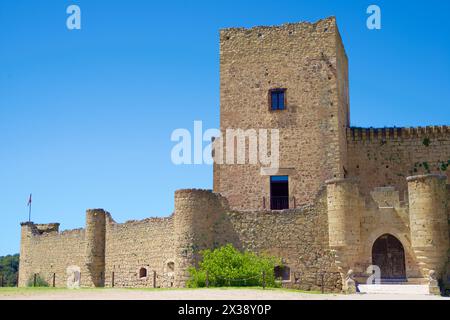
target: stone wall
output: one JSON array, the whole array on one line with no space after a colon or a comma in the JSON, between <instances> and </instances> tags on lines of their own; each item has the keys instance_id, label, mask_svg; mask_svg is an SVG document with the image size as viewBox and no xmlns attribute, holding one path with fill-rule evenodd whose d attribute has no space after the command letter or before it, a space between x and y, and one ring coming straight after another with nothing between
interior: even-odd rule
<instances>
[{"instance_id":1,"label":"stone wall","mask_svg":"<svg viewBox=\"0 0 450 320\"><path fill-rule=\"evenodd\" d=\"M170 287L174 285L174 272L173 237L174 233L173 222L173 217L163 218L151 218L139 221L130 221L120 224L115 222L108 213L101 209L87 210L86 217L86 228L58 232L58 224L37 225L30 222L22 224L19 285L26 286L28 280L37 274L51 286L55 277L55 287L65 287L67 279L66 269L70 266L80 267L82 287L100 287L104 286L127 287ZM146 271L145 277L140 277L140 272L143 267ZM156 271L156 280L153 276Z\"/></svg>"},{"instance_id":2,"label":"stone wall","mask_svg":"<svg viewBox=\"0 0 450 320\"><path fill-rule=\"evenodd\" d=\"M334 264L334 257L328 246L328 236L326 206L326 194L323 189L314 204L305 205L300 208L282 211L264 211L242 212L230 210L226 198L208 190L180 190L175 193L175 214L167 218L151 218L139 221L129 221L125 223L116 223L107 212L100 209L88 210L86 216L87 229L80 229L58 233L57 225L35 225L31 223L24 223L20 267L22 286L26 285L25 280L38 273L51 284L53 273L57 274L55 285L60 287L66 285L66 267L73 265L79 266L81 270L81 286L131 287L184 287L188 278L187 268L197 265L200 257L199 253L202 249L213 248L230 243L234 244L238 249L273 255L280 258L291 270L291 280L283 283L287 287L300 288L306 290L321 290L321 273L324 273L324 284L327 291L339 291L341 286L339 274Z\"/></svg>"},{"instance_id":3,"label":"stone wall","mask_svg":"<svg viewBox=\"0 0 450 320\"><path fill-rule=\"evenodd\" d=\"M22 239L20 269L20 285L24 286L34 273L41 275L51 285L55 273L55 286L66 286L66 267L73 265L81 267L81 286L134 287L184 287L188 278L188 268L198 264L201 249L211 249L230 243L239 249L278 257L290 270L290 279L283 282L283 286L308 290L320 290L323 273L325 291L340 291L343 287L343 279L350 268L363 280L367 267L372 264L372 248L375 241L384 234L391 234L401 242L405 251L406 274L408 278L426 278L426 273L433 268L442 270L447 258L446 251L449 247L448 232L448 191L445 185L445 177L429 175L422 178L409 178L409 202L400 201L400 193L393 187L374 188L367 197L360 193L357 181L350 179L333 179L320 189L314 200L295 209L279 211L239 211L230 209L227 200L219 194L206 190L180 190L175 193L175 214L166 218L151 218L139 221L130 221L120 224L115 222L108 213L100 209L87 210L87 228L58 233L58 224L38 225L30 223L22 223Z\"/></svg>"},{"instance_id":4,"label":"stone wall","mask_svg":"<svg viewBox=\"0 0 450 320\"><path fill-rule=\"evenodd\" d=\"M280 169L278 174L289 175L290 208L312 201L325 180L335 177L343 176L346 149L345 129L348 123L348 81L347 60L334 17L312 23L288 24L274 27L236 28L220 30L220 101L221 105L220 124L222 134L225 135L227 129L279 129L280 141ZM264 197L267 204L270 197L269 176L261 173L261 165L251 165L247 159L246 164L215 164L214 169L214 191L219 192L227 198L232 208L238 210L264 210ZM286 110L271 111L268 103L269 91L276 88L286 88ZM229 141L224 141L224 152Z\"/></svg>"},{"instance_id":5,"label":"stone wall","mask_svg":"<svg viewBox=\"0 0 450 320\"><path fill-rule=\"evenodd\" d=\"M114 278L114 287L169 287L173 285L173 271L169 270L168 266L175 261L173 248L174 246L173 233L174 235L173 216L166 218L153 218L137 221L129 221L121 224L117 223L109 216L106 225L105 270L105 286L112 287ZM141 277L140 271L143 267L145 270L145 276ZM158 276L154 280L154 272Z\"/></svg>"},{"instance_id":6,"label":"stone wall","mask_svg":"<svg viewBox=\"0 0 450 320\"><path fill-rule=\"evenodd\" d=\"M440 278L445 264L448 259L449 237L448 204L450 200L446 186L446 176L429 174L406 178L409 197L401 202L400 193L395 187L378 187L366 194L359 193L360 184L354 179L335 179L327 182L328 204L328 227L330 231L329 242L330 248L335 250L336 263L342 274L346 274L348 270L353 270L359 281L365 281L368 275L365 270L372 264L372 249L376 240L382 236L388 234L393 236L400 241L404 249L406 277L410 280L426 282L429 270L435 270Z\"/></svg>"},{"instance_id":7,"label":"stone wall","mask_svg":"<svg viewBox=\"0 0 450 320\"><path fill-rule=\"evenodd\" d=\"M361 234L359 256L356 263L353 267L357 274L365 274L368 266L372 265L372 249L375 242L378 238L386 234L390 234L400 241L405 251L405 267L406 275L409 279L414 278L421 278L422 274L420 273L416 257L412 249L411 242L410 221L409 217L408 202L401 202L399 192L395 187L381 187L373 189L368 196L361 196L365 203L361 216Z\"/></svg>"},{"instance_id":8,"label":"stone wall","mask_svg":"<svg viewBox=\"0 0 450 320\"><path fill-rule=\"evenodd\" d=\"M437 173L446 174L450 179L450 127L442 126L441 127L397 128L374 129L352 128L347 130L348 154L348 177L357 177L361 183L360 189L363 194L368 195L370 191L377 187L394 186L400 193L400 198L404 202L407 188L406 177L429 173Z\"/></svg>"},{"instance_id":9,"label":"stone wall","mask_svg":"<svg viewBox=\"0 0 450 320\"><path fill-rule=\"evenodd\" d=\"M341 290L341 278L335 263L335 257L328 245L328 220L326 210L326 193L323 187L313 203L294 209L279 211L253 211L249 212L229 211L224 212L216 223L214 230L216 245L223 245L229 243L242 250L249 250L253 252L267 254L280 258L283 264L290 268L291 280L283 283L283 286L305 290L321 290L321 273L324 273L324 285L326 291L336 292Z\"/></svg>"},{"instance_id":10,"label":"stone wall","mask_svg":"<svg viewBox=\"0 0 450 320\"><path fill-rule=\"evenodd\" d=\"M19 279L19 286L26 286L28 281L33 278L34 274L38 274L43 279L51 286L55 277L55 285L59 287L66 287L66 267L74 265L84 267L85 249L85 230L81 229L59 232L57 227L49 229L45 227L49 225L38 225L31 222L23 223L22 222ZM86 275L86 269L82 268L81 272ZM52 226L58 226L57 223Z\"/></svg>"}]
</instances>

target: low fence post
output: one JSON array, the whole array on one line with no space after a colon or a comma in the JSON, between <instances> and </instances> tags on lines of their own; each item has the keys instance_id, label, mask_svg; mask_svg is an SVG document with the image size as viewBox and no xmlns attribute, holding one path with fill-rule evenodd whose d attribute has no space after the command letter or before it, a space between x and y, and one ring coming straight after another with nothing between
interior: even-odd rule
<instances>
[{"instance_id":1,"label":"low fence post","mask_svg":"<svg viewBox=\"0 0 450 320\"><path fill-rule=\"evenodd\" d=\"M19 287L19 273L17 273L16 280L16 287Z\"/></svg>"},{"instance_id":2,"label":"low fence post","mask_svg":"<svg viewBox=\"0 0 450 320\"><path fill-rule=\"evenodd\" d=\"M206 273L206 278L205 282L207 289L209 286L209 274L207 270Z\"/></svg>"},{"instance_id":3,"label":"low fence post","mask_svg":"<svg viewBox=\"0 0 450 320\"><path fill-rule=\"evenodd\" d=\"M115 278L115 274L113 271L112 274L111 286L114 287L115 283L114 284Z\"/></svg>"},{"instance_id":4,"label":"low fence post","mask_svg":"<svg viewBox=\"0 0 450 320\"><path fill-rule=\"evenodd\" d=\"M262 286L264 290L266 286L265 272L264 270L262 273Z\"/></svg>"},{"instance_id":5,"label":"low fence post","mask_svg":"<svg viewBox=\"0 0 450 320\"><path fill-rule=\"evenodd\" d=\"M55 287L56 274L54 273L53 272L52 286Z\"/></svg>"},{"instance_id":6,"label":"low fence post","mask_svg":"<svg viewBox=\"0 0 450 320\"><path fill-rule=\"evenodd\" d=\"M321 292L323 295L324 291L324 272L322 272L321 275Z\"/></svg>"},{"instance_id":7,"label":"low fence post","mask_svg":"<svg viewBox=\"0 0 450 320\"><path fill-rule=\"evenodd\" d=\"M153 271L153 288L156 288L156 280L157 276L156 271Z\"/></svg>"}]
</instances>

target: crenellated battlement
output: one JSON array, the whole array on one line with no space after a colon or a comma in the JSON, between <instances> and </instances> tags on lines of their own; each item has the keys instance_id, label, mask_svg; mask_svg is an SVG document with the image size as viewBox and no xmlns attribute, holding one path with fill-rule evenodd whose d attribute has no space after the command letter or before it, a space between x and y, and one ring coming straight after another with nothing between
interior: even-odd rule
<instances>
[{"instance_id":1,"label":"crenellated battlement","mask_svg":"<svg viewBox=\"0 0 450 320\"><path fill-rule=\"evenodd\" d=\"M347 142L358 141L367 141L372 142L377 141L386 141L391 140L395 141L403 139L430 138L450 137L450 126L428 126L424 127L401 127L371 128L363 128L355 127L347 128Z\"/></svg>"},{"instance_id":2,"label":"crenellated battlement","mask_svg":"<svg viewBox=\"0 0 450 320\"><path fill-rule=\"evenodd\" d=\"M336 18L333 16L327 18L319 20L315 22L308 22L306 21L294 23L286 23L281 25L271 26L256 26L248 28L240 27L228 28L224 28L220 30L221 34L225 40L230 40L234 36L242 36L248 38L262 38L269 34L280 34L280 32L284 32L288 35L293 35L294 32L304 31L309 32L322 32L334 31L330 28L336 26Z\"/></svg>"}]
</instances>

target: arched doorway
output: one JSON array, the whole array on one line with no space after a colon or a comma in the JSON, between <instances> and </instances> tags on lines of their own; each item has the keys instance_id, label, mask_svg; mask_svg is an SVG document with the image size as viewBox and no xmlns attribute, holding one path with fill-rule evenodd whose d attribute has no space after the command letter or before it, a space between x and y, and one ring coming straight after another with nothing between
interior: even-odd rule
<instances>
[{"instance_id":1,"label":"arched doorway","mask_svg":"<svg viewBox=\"0 0 450 320\"><path fill-rule=\"evenodd\" d=\"M406 281L405 254L403 246L397 238L389 234L384 234L375 241L372 248L372 264L380 267L382 280L401 281Z\"/></svg>"}]
</instances>

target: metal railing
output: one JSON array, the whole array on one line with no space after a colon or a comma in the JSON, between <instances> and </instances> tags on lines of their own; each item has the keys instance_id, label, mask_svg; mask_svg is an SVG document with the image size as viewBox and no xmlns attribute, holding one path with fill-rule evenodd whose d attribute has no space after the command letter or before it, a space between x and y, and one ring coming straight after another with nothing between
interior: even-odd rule
<instances>
[{"instance_id":1,"label":"metal railing","mask_svg":"<svg viewBox=\"0 0 450 320\"><path fill-rule=\"evenodd\" d=\"M289 209L289 197L287 196L276 196L270 198L270 209L273 210L280 210Z\"/></svg>"}]
</instances>

